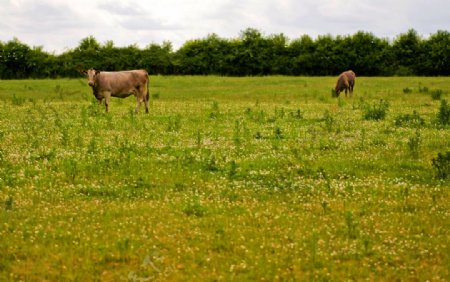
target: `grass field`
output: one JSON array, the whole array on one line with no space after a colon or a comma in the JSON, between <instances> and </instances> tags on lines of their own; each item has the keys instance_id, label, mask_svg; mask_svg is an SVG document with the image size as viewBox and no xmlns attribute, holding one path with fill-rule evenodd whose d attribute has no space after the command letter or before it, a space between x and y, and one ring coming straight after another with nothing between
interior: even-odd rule
<instances>
[{"instance_id":1,"label":"grass field","mask_svg":"<svg viewBox=\"0 0 450 282\"><path fill-rule=\"evenodd\" d=\"M439 171L432 161L438 154L450 151L450 131L448 125L438 124L441 100L449 100L450 78L357 78L354 97L331 98L331 90L336 78L276 77L234 78L218 77L171 77L151 76L151 114L134 113L135 99L112 99L109 114L95 102L85 79L0 81L0 281L199 281L222 280L227 281L272 280L329 281L363 280L380 281L448 281L450 277L450 199L449 180L439 176Z\"/></svg>"}]
</instances>

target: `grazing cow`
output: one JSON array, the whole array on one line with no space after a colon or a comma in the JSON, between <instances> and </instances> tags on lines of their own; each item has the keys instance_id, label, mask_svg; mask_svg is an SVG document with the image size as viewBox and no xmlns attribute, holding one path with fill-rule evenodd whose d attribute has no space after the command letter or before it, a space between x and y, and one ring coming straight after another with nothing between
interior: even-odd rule
<instances>
[{"instance_id":1,"label":"grazing cow","mask_svg":"<svg viewBox=\"0 0 450 282\"><path fill-rule=\"evenodd\" d=\"M88 77L88 84L92 89L95 97L100 102L105 99L106 112L108 112L110 97L114 97L125 98L131 95L135 96L137 100L136 112L138 112L142 102L144 101L146 113L148 113L149 91L149 80L148 73L144 70L136 70L112 72L107 72L90 69L83 72Z\"/></svg>"},{"instance_id":2,"label":"grazing cow","mask_svg":"<svg viewBox=\"0 0 450 282\"><path fill-rule=\"evenodd\" d=\"M354 72L350 70L342 73L339 76L334 90L335 92L336 97L338 97L341 91L345 90L345 93L347 97L347 92L348 90L351 97L353 94L353 90L355 83L355 81L356 77Z\"/></svg>"}]
</instances>

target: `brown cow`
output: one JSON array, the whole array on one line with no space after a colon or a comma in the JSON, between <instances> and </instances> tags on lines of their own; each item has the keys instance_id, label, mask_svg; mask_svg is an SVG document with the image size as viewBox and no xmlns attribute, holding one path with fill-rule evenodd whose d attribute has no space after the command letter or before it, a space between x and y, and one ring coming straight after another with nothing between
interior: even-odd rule
<instances>
[{"instance_id":1,"label":"brown cow","mask_svg":"<svg viewBox=\"0 0 450 282\"><path fill-rule=\"evenodd\" d=\"M114 97L125 98L131 95L135 96L137 100L136 112L138 112L142 101L145 105L146 113L148 113L149 91L149 80L148 73L144 70L136 70L112 72L107 72L90 69L83 72L88 77L88 84L92 89L95 97L100 102L105 99L106 112L108 112L110 97Z\"/></svg>"},{"instance_id":2,"label":"brown cow","mask_svg":"<svg viewBox=\"0 0 450 282\"><path fill-rule=\"evenodd\" d=\"M341 91L345 90L345 93L347 97L347 92L348 90L351 97L353 94L353 90L355 83L356 78L355 73L351 70L341 73L339 76L334 90L335 92L336 97L338 97Z\"/></svg>"}]
</instances>

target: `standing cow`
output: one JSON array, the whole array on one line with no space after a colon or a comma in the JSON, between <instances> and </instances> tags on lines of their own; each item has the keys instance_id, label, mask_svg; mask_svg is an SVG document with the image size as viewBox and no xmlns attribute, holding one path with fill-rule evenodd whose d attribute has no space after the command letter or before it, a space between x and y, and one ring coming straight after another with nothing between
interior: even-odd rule
<instances>
[{"instance_id":1,"label":"standing cow","mask_svg":"<svg viewBox=\"0 0 450 282\"><path fill-rule=\"evenodd\" d=\"M336 97L338 97L340 93L344 90L347 97L347 92L348 90L351 97L353 94L353 90L355 83L356 78L355 73L351 70L341 73L339 76L334 90L335 92Z\"/></svg>"},{"instance_id":2,"label":"standing cow","mask_svg":"<svg viewBox=\"0 0 450 282\"><path fill-rule=\"evenodd\" d=\"M88 77L88 84L92 89L95 97L100 103L104 98L105 100L106 113L108 110L111 95L113 97L125 98L131 95L135 96L137 100L136 112L138 112L142 102L144 101L146 113L148 113L149 91L149 80L148 73L144 70L136 70L112 72L107 72L90 69L83 72Z\"/></svg>"}]
</instances>

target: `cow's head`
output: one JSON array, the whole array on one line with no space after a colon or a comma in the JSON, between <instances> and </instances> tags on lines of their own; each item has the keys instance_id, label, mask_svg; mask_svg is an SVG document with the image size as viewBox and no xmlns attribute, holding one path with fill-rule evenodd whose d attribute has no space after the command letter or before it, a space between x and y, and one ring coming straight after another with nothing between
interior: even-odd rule
<instances>
[{"instance_id":1,"label":"cow's head","mask_svg":"<svg viewBox=\"0 0 450 282\"><path fill-rule=\"evenodd\" d=\"M338 88L334 88L336 89L331 89L331 95L334 99L335 98L339 97L339 94L340 92Z\"/></svg>"},{"instance_id":2,"label":"cow's head","mask_svg":"<svg viewBox=\"0 0 450 282\"><path fill-rule=\"evenodd\" d=\"M100 72L100 71L94 69L90 69L82 72L86 75L86 76L88 80L88 85L92 87L96 86L95 85L96 77Z\"/></svg>"}]
</instances>

